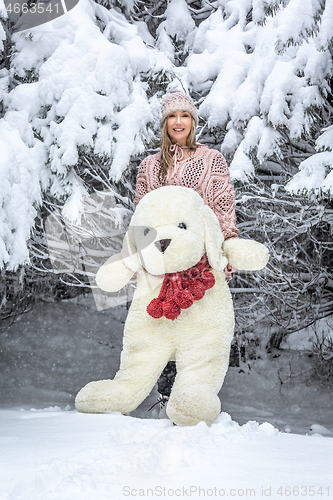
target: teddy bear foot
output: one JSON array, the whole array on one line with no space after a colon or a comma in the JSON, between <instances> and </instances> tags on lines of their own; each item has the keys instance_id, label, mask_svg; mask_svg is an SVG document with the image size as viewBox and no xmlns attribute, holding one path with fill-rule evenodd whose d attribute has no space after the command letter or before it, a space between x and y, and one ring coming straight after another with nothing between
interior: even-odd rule
<instances>
[{"instance_id":1,"label":"teddy bear foot","mask_svg":"<svg viewBox=\"0 0 333 500\"><path fill-rule=\"evenodd\" d=\"M221 411L221 404L217 395L212 393L206 388L193 386L187 389L183 389L175 394L171 393L170 399L168 403L166 411L169 418L178 426L193 426L202 421L206 422L207 425L211 425L216 419Z\"/></svg>"},{"instance_id":2,"label":"teddy bear foot","mask_svg":"<svg viewBox=\"0 0 333 500\"><path fill-rule=\"evenodd\" d=\"M92 382L83 387L77 395L75 401L75 406L78 411L84 413L100 413L118 411L124 414L131 412L136 406L136 401L134 401L127 392L124 387L120 387L120 384L112 380L101 380Z\"/></svg>"}]
</instances>

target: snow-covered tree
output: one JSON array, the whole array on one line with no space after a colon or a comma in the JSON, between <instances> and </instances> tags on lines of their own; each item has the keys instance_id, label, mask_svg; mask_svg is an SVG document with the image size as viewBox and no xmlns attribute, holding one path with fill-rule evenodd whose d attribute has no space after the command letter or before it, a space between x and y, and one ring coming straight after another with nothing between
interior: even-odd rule
<instances>
[{"instance_id":1,"label":"snow-covered tree","mask_svg":"<svg viewBox=\"0 0 333 500\"><path fill-rule=\"evenodd\" d=\"M292 141L296 143L310 139L314 125L319 119L323 108L330 107L327 98L333 94L329 84L333 73L332 52L333 30L333 5L331 0L290 0L282 2L274 0L218 0L216 11L197 28L195 35L192 53L187 61L186 73L191 89L203 95L199 111L209 128L222 127L227 131L220 150L232 161L230 167L233 178L244 180L253 173L256 167L272 158L283 159L283 146ZM289 188L306 188L308 181L306 173L310 174L310 166L305 164L302 173ZM320 155L313 160L318 166L324 163L326 168L332 168L332 161ZM327 131L325 136L318 142L318 148L327 147ZM332 185L328 179L323 185L327 192Z\"/></svg>"},{"instance_id":2,"label":"snow-covered tree","mask_svg":"<svg viewBox=\"0 0 333 500\"><path fill-rule=\"evenodd\" d=\"M168 5L163 15L164 20L159 25L156 31L157 37L157 41L156 46L162 51L166 53L169 58L174 64L176 59L178 63L184 61L191 45L191 38L193 38L195 24L189 11L185 0L171 0Z\"/></svg>"}]
</instances>

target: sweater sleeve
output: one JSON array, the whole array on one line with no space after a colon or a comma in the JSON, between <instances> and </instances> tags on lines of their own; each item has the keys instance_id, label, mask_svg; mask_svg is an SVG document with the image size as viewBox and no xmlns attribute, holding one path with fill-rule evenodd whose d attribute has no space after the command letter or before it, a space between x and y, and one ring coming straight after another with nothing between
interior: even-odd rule
<instances>
[{"instance_id":1,"label":"sweater sleeve","mask_svg":"<svg viewBox=\"0 0 333 500\"><path fill-rule=\"evenodd\" d=\"M239 234L239 231L236 226L235 201L235 192L232 184L228 167L225 158L218 151L212 160L210 167L210 181L207 186L207 191L206 195L208 203L216 215L218 219L225 239L238 238Z\"/></svg>"},{"instance_id":2,"label":"sweater sleeve","mask_svg":"<svg viewBox=\"0 0 333 500\"><path fill-rule=\"evenodd\" d=\"M145 159L140 164L137 176L136 185L136 189L134 201L135 206L138 206L137 205L142 198L148 193L148 168L147 159Z\"/></svg>"}]
</instances>

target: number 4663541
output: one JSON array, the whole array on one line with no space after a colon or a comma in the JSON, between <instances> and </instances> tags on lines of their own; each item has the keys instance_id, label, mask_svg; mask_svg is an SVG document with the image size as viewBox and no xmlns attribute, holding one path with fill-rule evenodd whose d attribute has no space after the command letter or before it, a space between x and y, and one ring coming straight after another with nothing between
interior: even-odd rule
<instances>
[{"instance_id":1,"label":"number 4663541","mask_svg":"<svg viewBox=\"0 0 333 500\"><path fill-rule=\"evenodd\" d=\"M51 14L52 12L58 15L59 11L59 7L58 3L52 5L50 2L48 5L41 3L37 4L33 4L29 7L27 3L19 4L21 3L10 3L6 5L7 13L11 13L20 14L29 12L30 13L37 13L41 14L47 12Z\"/></svg>"}]
</instances>

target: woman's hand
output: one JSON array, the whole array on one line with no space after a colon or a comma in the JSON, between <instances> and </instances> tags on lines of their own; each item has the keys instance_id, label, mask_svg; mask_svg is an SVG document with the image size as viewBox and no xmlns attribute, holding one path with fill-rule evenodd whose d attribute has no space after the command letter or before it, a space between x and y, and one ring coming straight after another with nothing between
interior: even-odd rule
<instances>
[{"instance_id":1,"label":"woman's hand","mask_svg":"<svg viewBox=\"0 0 333 500\"><path fill-rule=\"evenodd\" d=\"M229 264L225 267L224 271L227 281L230 281L232 278L233 277L232 274L233 273L237 271L237 269L233 267Z\"/></svg>"}]
</instances>

